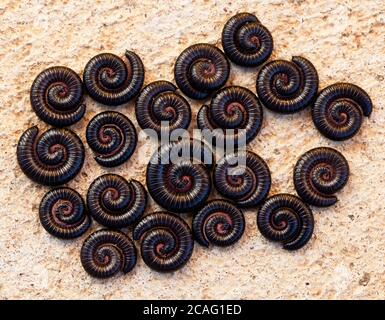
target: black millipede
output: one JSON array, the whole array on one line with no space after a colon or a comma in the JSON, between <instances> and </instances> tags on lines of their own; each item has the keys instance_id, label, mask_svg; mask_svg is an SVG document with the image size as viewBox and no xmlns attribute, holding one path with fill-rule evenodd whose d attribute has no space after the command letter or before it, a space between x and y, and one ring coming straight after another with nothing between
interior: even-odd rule
<instances>
[{"instance_id":1,"label":"black millipede","mask_svg":"<svg viewBox=\"0 0 385 320\"><path fill-rule=\"evenodd\" d=\"M133 224L139 220L144 213L147 203L147 194L145 189L139 181L132 179L129 182L121 176L114 174L105 174L95 179L91 184L88 190L87 197L87 204L90 214L96 221L105 226L112 228L119 228L126 227Z\"/></svg>"},{"instance_id":2,"label":"black millipede","mask_svg":"<svg viewBox=\"0 0 385 320\"><path fill-rule=\"evenodd\" d=\"M256 154L250 151L233 153L226 155L216 163L214 170L213 177L214 185L219 193L223 196L230 199L239 206L244 207L251 207L259 205L267 196L269 192L271 184L271 177L269 168L265 161Z\"/></svg>"},{"instance_id":3,"label":"black millipede","mask_svg":"<svg viewBox=\"0 0 385 320\"><path fill-rule=\"evenodd\" d=\"M212 143L217 146L224 146L226 141L232 141L235 147L249 143L257 135L261 128L263 119L263 111L260 103L255 94L246 88L238 86L230 86L222 89L215 93L209 105L211 106L203 105L197 115L197 123L198 127L203 133L203 137L212 139Z\"/></svg>"},{"instance_id":4,"label":"black millipede","mask_svg":"<svg viewBox=\"0 0 385 320\"><path fill-rule=\"evenodd\" d=\"M116 106L127 102L133 98L139 93L144 81L144 67L140 58L136 53L127 50L125 53L127 63L117 56L110 53L101 53L92 58L86 65L83 75L83 81L89 95L95 100L105 105Z\"/></svg>"},{"instance_id":5,"label":"black millipede","mask_svg":"<svg viewBox=\"0 0 385 320\"><path fill-rule=\"evenodd\" d=\"M33 109L39 118L51 125L57 127L63 127L71 125L79 121L84 115L86 108L83 102L83 87L81 79L76 72L69 68L61 66L57 66L44 69L35 79L31 87L30 94L30 101Z\"/></svg>"},{"instance_id":6,"label":"black millipede","mask_svg":"<svg viewBox=\"0 0 385 320\"><path fill-rule=\"evenodd\" d=\"M49 191L44 195L39 207L39 217L42 225L47 232L56 237L64 239L72 239L81 236L89 227L91 223L91 220L86 210L85 204L83 199L78 192L70 188L56 188Z\"/></svg>"},{"instance_id":7,"label":"black millipede","mask_svg":"<svg viewBox=\"0 0 385 320\"><path fill-rule=\"evenodd\" d=\"M78 136L72 131L68 129L49 129L43 133L38 137L39 130L37 126L33 126L25 131L19 139L17 147L17 158L19 165L22 170L31 180L44 185L55 186L67 183L76 176L83 166L84 158L84 147L82 142Z\"/></svg>"},{"instance_id":8,"label":"black millipede","mask_svg":"<svg viewBox=\"0 0 385 320\"><path fill-rule=\"evenodd\" d=\"M370 116L373 107L372 102L368 94L361 88L353 84L347 83L335 83L323 89L319 94L312 108L312 118L315 125L319 132L329 139L339 141L348 139L354 136L359 130L362 124L363 116Z\"/></svg>"},{"instance_id":9,"label":"black millipede","mask_svg":"<svg viewBox=\"0 0 385 320\"><path fill-rule=\"evenodd\" d=\"M154 200L156 202L168 211L179 213L194 211L201 207L207 199L211 191L211 182L210 171L214 163L214 156L211 150L203 142L193 139L189 140L184 140L163 145L153 154L147 166L146 178L148 191Z\"/></svg>"},{"instance_id":10,"label":"black millipede","mask_svg":"<svg viewBox=\"0 0 385 320\"><path fill-rule=\"evenodd\" d=\"M348 163L343 155L335 149L324 147L320 147L308 151L300 157L294 168L294 173L293 175L295 188L299 196L307 203L315 206L324 207L333 205L337 202L337 198L334 194L345 186L349 177L349 167Z\"/></svg>"},{"instance_id":11,"label":"black millipede","mask_svg":"<svg viewBox=\"0 0 385 320\"><path fill-rule=\"evenodd\" d=\"M243 213L233 204L225 200L216 199L210 201L198 212L193 216L192 228L195 240L203 246L208 247L210 244L223 247L232 245L238 241L243 235L245 228L245 221Z\"/></svg>"},{"instance_id":12,"label":"black millipede","mask_svg":"<svg viewBox=\"0 0 385 320\"><path fill-rule=\"evenodd\" d=\"M226 55L227 55L232 62L242 66L258 66L265 62L270 56L273 50L273 39L271 34L267 28L261 24L255 15L248 13L239 13L230 18L225 25L222 32L222 46Z\"/></svg>"},{"instance_id":13,"label":"black millipede","mask_svg":"<svg viewBox=\"0 0 385 320\"><path fill-rule=\"evenodd\" d=\"M190 258L193 252L194 242L191 230L187 223L181 218L169 212L155 212L147 215L137 224L133 231L133 240L140 241L141 255L144 262L152 269L162 272L167 272L174 271L184 266Z\"/></svg>"},{"instance_id":14,"label":"black millipede","mask_svg":"<svg viewBox=\"0 0 385 320\"><path fill-rule=\"evenodd\" d=\"M295 113L311 105L316 97L318 88L319 81L317 72L311 61L299 56L293 56L292 61L276 60L269 62L262 66L258 74L256 84L257 94L263 105L273 111L286 114Z\"/></svg>"},{"instance_id":15,"label":"black millipede","mask_svg":"<svg viewBox=\"0 0 385 320\"><path fill-rule=\"evenodd\" d=\"M137 142L137 136L135 128L131 121L126 116L121 113L112 111L106 111L96 115L89 123L86 130L86 139L91 149L97 154L95 157L96 162L101 165L107 167L112 167L119 166L130 158L136 148Z\"/></svg>"},{"instance_id":16,"label":"black millipede","mask_svg":"<svg viewBox=\"0 0 385 320\"><path fill-rule=\"evenodd\" d=\"M191 46L185 49L177 58L174 68L174 72L175 80L177 85L185 95L193 99L201 100L206 98L213 92L224 86L229 76L230 70L230 64L222 51L213 45L209 44L199 43Z\"/></svg>"},{"instance_id":17,"label":"black millipede","mask_svg":"<svg viewBox=\"0 0 385 320\"><path fill-rule=\"evenodd\" d=\"M312 210L301 199L296 196L289 194L277 194L268 198L259 209L257 215L257 221L258 229L264 237L272 241L281 242L285 250L296 250L302 248L310 239L312 235L314 227L314 220Z\"/></svg>"},{"instance_id":18,"label":"black millipede","mask_svg":"<svg viewBox=\"0 0 385 320\"><path fill-rule=\"evenodd\" d=\"M163 129L162 125L168 125L168 129L170 133L176 129L187 129L191 120L191 109L189 104L184 97L177 93L177 89L171 82L165 81L156 81L145 86L137 98L135 110L136 116L138 123L142 129L153 129L160 138Z\"/></svg>"},{"instance_id":19,"label":"black millipede","mask_svg":"<svg viewBox=\"0 0 385 320\"><path fill-rule=\"evenodd\" d=\"M81 249L80 257L82 265L86 272L92 276L98 278L105 278L112 277L120 271L125 274L131 271L136 264L137 258L137 254L135 246L132 240L125 234L119 231L115 231L103 229L93 233L86 238Z\"/></svg>"}]
</instances>

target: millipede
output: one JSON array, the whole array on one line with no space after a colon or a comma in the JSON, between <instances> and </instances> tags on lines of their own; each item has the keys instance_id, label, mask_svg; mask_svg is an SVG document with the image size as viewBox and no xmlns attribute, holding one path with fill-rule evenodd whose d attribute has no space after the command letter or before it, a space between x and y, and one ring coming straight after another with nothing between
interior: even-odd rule
<instances>
[{"instance_id":1,"label":"millipede","mask_svg":"<svg viewBox=\"0 0 385 320\"><path fill-rule=\"evenodd\" d=\"M229 59L236 64L243 66L258 66L264 63L270 56L273 50L273 39L269 30L264 26L263 26L255 15L248 13L239 13L230 18L225 25L222 32L222 46Z\"/></svg>"},{"instance_id":2,"label":"millipede","mask_svg":"<svg viewBox=\"0 0 385 320\"><path fill-rule=\"evenodd\" d=\"M101 53L92 58L86 65L83 74L83 81L89 95L96 101L109 106L117 106L128 102L138 94L143 84L145 71L143 64L140 58L135 52L126 50L125 54L126 62L118 56L111 53Z\"/></svg>"},{"instance_id":3,"label":"millipede","mask_svg":"<svg viewBox=\"0 0 385 320\"><path fill-rule=\"evenodd\" d=\"M301 248L306 245L311 238L314 228L314 220L312 210L299 198L290 194L277 194L268 198L259 209L257 213L257 226L262 235L269 240L282 243L283 248L287 250L296 250Z\"/></svg>"},{"instance_id":4,"label":"millipede","mask_svg":"<svg viewBox=\"0 0 385 320\"><path fill-rule=\"evenodd\" d=\"M370 116L372 109L372 102L368 94L361 88L356 85L349 83L335 83L323 89L319 94L312 108L312 117L314 124L320 133L329 139L339 141L348 139L354 136L359 130L363 120L363 116Z\"/></svg>"},{"instance_id":5,"label":"millipede","mask_svg":"<svg viewBox=\"0 0 385 320\"><path fill-rule=\"evenodd\" d=\"M228 79L230 71L230 65L226 57L222 51L213 45L210 44L200 43L191 46L185 49L178 57L175 63L174 70L174 75L177 85L184 94L190 98L198 100L206 99L210 94L225 85Z\"/></svg>"},{"instance_id":6,"label":"millipede","mask_svg":"<svg viewBox=\"0 0 385 320\"><path fill-rule=\"evenodd\" d=\"M80 254L80 259L83 267L87 273L96 278L106 278L114 276L120 271L125 274L131 271L137 263L137 252L134 243L127 235L122 232L103 229L90 234L83 243Z\"/></svg>"},{"instance_id":7,"label":"millipede","mask_svg":"<svg viewBox=\"0 0 385 320\"><path fill-rule=\"evenodd\" d=\"M173 142L160 146L158 150L153 154L147 166L146 178L148 191L153 199L166 210L178 213L191 212L202 206L208 198L211 191L211 177L210 172L214 163L214 156L210 148L202 142L194 139Z\"/></svg>"},{"instance_id":8,"label":"millipede","mask_svg":"<svg viewBox=\"0 0 385 320\"><path fill-rule=\"evenodd\" d=\"M60 66L54 66L46 69L40 73L38 75L33 82L30 92L30 99L32 107L35 112L40 119L49 124L56 127L65 127L73 124L79 121L83 116L86 110L86 106L83 102L83 85L81 80L77 73L68 67Z\"/></svg>"},{"instance_id":9,"label":"millipede","mask_svg":"<svg viewBox=\"0 0 385 320\"><path fill-rule=\"evenodd\" d=\"M86 134L86 139L89 146L96 154L95 159L98 164L107 167L112 167L119 166L130 158L136 148L137 142L137 135L135 127L127 117L121 113L113 111L106 111L96 115L87 125Z\"/></svg>"},{"instance_id":10,"label":"millipede","mask_svg":"<svg viewBox=\"0 0 385 320\"><path fill-rule=\"evenodd\" d=\"M309 106L313 103L317 93L319 81L316 69L308 59L298 56L293 56L292 61L278 60L270 61L262 66L257 76L256 88L258 96L264 106L273 111L285 114L295 113Z\"/></svg>"},{"instance_id":11,"label":"millipede","mask_svg":"<svg viewBox=\"0 0 385 320\"><path fill-rule=\"evenodd\" d=\"M232 245L238 241L243 235L245 228L245 221L243 213L234 205L228 201L224 200L215 199L210 201L199 211L193 216L192 228L195 240L200 244L207 247L211 244L214 245L224 247Z\"/></svg>"},{"instance_id":12,"label":"millipede","mask_svg":"<svg viewBox=\"0 0 385 320\"><path fill-rule=\"evenodd\" d=\"M96 221L105 226L116 229L129 226L138 221L144 213L147 203L147 194L145 189L139 181L132 179L129 182L121 176L114 174L105 174L95 179L91 184L87 193L87 204L90 214Z\"/></svg>"},{"instance_id":13,"label":"millipede","mask_svg":"<svg viewBox=\"0 0 385 320\"><path fill-rule=\"evenodd\" d=\"M335 149L326 147L320 147L308 151L301 156L295 166L293 175L295 188L299 196L307 203L315 206L324 207L331 206L337 202L337 197L333 194L342 189L347 183L349 175L349 166L347 161L343 155Z\"/></svg>"},{"instance_id":14,"label":"millipede","mask_svg":"<svg viewBox=\"0 0 385 320\"><path fill-rule=\"evenodd\" d=\"M162 81L156 81L146 85L140 93L136 101L135 113L139 126L143 129L153 129L160 138L162 131L162 124L165 123L168 125L168 129L170 133L177 129L187 129L191 120L191 109L187 100L177 92L176 86L170 82L161 80Z\"/></svg>"},{"instance_id":15,"label":"millipede","mask_svg":"<svg viewBox=\"0 0 385 320\"><path fill-rule=\"evenodd\" d=\"M213 144L217 145L220 144L224 146L226 140L230 139L236 147L240 144L247 144L257 135L261 128L263 120L263 110L257 97L249 89L238 86L229 86L220 90L213 96L209 106L203 104L197 115L197 122L198 128L204 133L206 129L210 134L210 138L213 137ZM205 133L203 136L206 137Z\"/></svg>"},{"instance_id":16,"label":"millipede","mask_svg":"<svg viewBox=\"0 0 385 320\"><path fill-rule=\"evenodd\" d=\"M190 258L193 252L194 242L191 230L187 223L181 218L174 214L167 212L154 212L145 216L135 227L133 231L133 239L140 242L140 250L143 261L151 268L160 272L168 272L177 270L184 266Z\"/></svg>"},{"instance_id":17,"label":"millipede","mask_svg":"<svg viewBox=\"0 0 385 320\"><path fill-rule=\"evenodd\" d=\"M56 188L47 192L41 201L39 208L39 216L41 224L47 232L56 237L64 239L70 239L79 237L87 231L91 224L91 220L87 212L85 204L83 199L79 193L73 189L64 187L60 188Z\"/></svg>"},{"instance_id":18,"label":"millipede","mask_svg":"<svg viewBox=\"0 0 385 320\"><path fill-rule=\"evenodd\" d=\"M56 186L67 183L77 175L83 166L84 158L84 147L82 142L78 136L71 130L62 128L56 128L50 129L38 136L39 130L37 126L33 126L25 131L21 136L18 142L17 149L17 160L22 171L32 180L40 184L51 186Z\"/></svg>"},{"instance_id":19,"label":"millipede","mask_svg":"<svg viewBox=\"0 0 385 320\"><path fill-rule=\"evenodd\" d=\"M271 176L269 168L265 161L258 155L250 151L240 152L227 154L217 162L214 168L213 179L216 190L223 196L235 202L238 206L245 207L254 207L260 204L267 196L269 192L271 184Z\"/></svg>"}]
</instances>

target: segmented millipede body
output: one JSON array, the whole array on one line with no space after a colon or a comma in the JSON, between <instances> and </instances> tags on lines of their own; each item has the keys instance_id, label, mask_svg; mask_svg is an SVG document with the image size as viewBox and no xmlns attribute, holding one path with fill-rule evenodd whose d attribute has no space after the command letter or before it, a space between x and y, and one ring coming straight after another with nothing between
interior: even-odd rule
<instances>
[{"instance_id":1,"label":"segmented millipede body","mask_svg":"<svg viewBox=\"0 0 385 320\"><path fill-rule=\"evenodd\" d=\"M346 83L335 83L323 89L319 94L312 108L312 117L315 125L319 132L329 139L339 141L348 139L354 136L359 130L363 120L363 116L369 116L373 110L372 102L368 94L362 89L354 84Z\"/></svg>"},{"instance_id":2,"label":"segmented millipede body","mask_svg":"<svg viewBox=\"0 0 385 320\"><path fill-rule=\"evenodd\" d=\"M242 152L229 154L218 161L214 169L213 178L216 189L221 195L232 200L234 202L239 206L244 207L251 207L259 205L267 196L269 192L271 184L271 177L269 168L265 161L256 154L250 151Z\"/></svg>"},{"instance_id":3,"label":"segmented millipede body","mask_svg":"<svg viewBox=\"0 0 385 320\"><path fill-rule=\"evenodd\" d=\"M276 112L288 114L297 112L305 108L313 103L317 93L319 81L317 71L310 61L302 57L294 56L291 61L280 60L276 60L266 63L260 70L257 77L256 87L258 96L264 106Z\"/></svg>"},{"instance_id":4,"label":"segmented millipede body","mask_svg":"<svg viewBox=\"0 0 385 320\"><path fill-rule=\"evenodd\" d=\"M191 120L191 112L190 105L184 97L177 93L177 89L171 82L165 81L156 81L145 86L137 98L135 111L137 120L142 129L151 129L155 131L160 138L162 127L161 128L162 122L168 124L170 133L171 132L176 129L187 129Z\"/></svg>"},{"instance_id":5,"label":"segmented millipede body","mask_svg":"<svg viewBox=\"0 0 385 320\"><path fill-rule=\"evenodd\" d=\"M64 239L72 239L80 236L89 228L91 221L86 211L85 204L83 199L78 192L70 188L57 188L47 192L44 196L40 204L39 211L39 216L41 224L47 232L56 237Z\"/></svg>"},{"instance_id":6,"label":"segmented millipede body","mask_svg":"<svg viewBox=\"0 0 385 320\"><path fill-rule=\"evenodd\" d=\"M74 178L81 169L84 161L84 147L79 137L72 131L68 129L50 129L46 131L38 138L39 130L37 126L33 126L25 131L19 139L17 147L17 157L19 165L22 170L29 178L38 183L45 185L54 186L64 184Z\"/></svg>"},{"instance_id":7,"label":"segmented millipede body","mask_svg":"<svg viewBox=\"0 0 385 320\"><path fill-rule=\"evenodd\" d=\"M213 45L200 43L193 45L185 49L179 56L176 61L174 68L174 72L175 80L177 85L185 95L193 99L201 100L206 98L213 92L224 86L229 76L230 68L230 64L222 51Z\"/></svg>"},{"instance_id":8,"label":"segmented millipede body","mask_svg":"<svg viewBox=\"0 0 385 320\"><path fill-rule=\"evenodd\" d=\"M192 224L192 228L195 240L200 244L207 247L211 244L224 247L229 246L235 243L240 239L244 232L245 226L245 221L243 213L236 206L225 200L212 200L205 205L199 212L194 215Z\"/></svg>"},{"instance_id":9,"label":"segmented millipede body","mask_svg":"<svg viewBox=\"0 0 385 320\"><path fill-rule=\"evenodd\" d=\"M295 188L299 196L307 203L315 206L324 207L333 205L337 202L337 198L334 194L345 186L349 177L349 167L348 163L343 155L335 149L324 147L319 147L311 150L302 155L296 164L294 170L294 182Z\"/></svg>"},{"instance_id":10,"label":"segmented millipede body","mask_svg":"<svg viewBox=\"0 0 385 320\"><path fill-rule=\"evenodd\" d=\"M97 155L95 158L98 164L107 167L114 167L120 165L130 158L136 148L137 142L137 136L135 128L131 121L121 113L112 111L106 111L96 115L88 124L86 132L86 138L90 147Z\"/></svg>"},{"instance_id":11,"label":"segmented millipede body","mask_svg":"<svg viewBox=\"0 0 385 320\"><path fill-rule=\"evenodd\" d=\"M285 250L297 250L304 246L310 239L312 235L314 227L314 220L312 210L299 198L290 194L278 194L268 198L260 208L257 214L257 222L258 228L264 237L272 241L281 242Z\"/></svg>"},{"instance_id":12,"label":"segmented millipede body","mask_svg":"<svg viewBox=\"0 0 385 320\"><path fill-rule=\"evenodd\" d=\"M153 154L147 167L146 177L148 190L153 199L160 205L167 210L178 213L188 212L196 210L204 204L210 194L211 188L211 182L210 171L214 162L214 157L211 150L202 142L194 139L188 140L184 140L163 145Z\"/></svg>"},{"instance_id":13,"label":"segmented millipede body","mask_svg":"<svg viewBox=\"0 0 385 320\"><path fill-rule=\"evenodd\" d=\"M144 82L144 66L139 56L131 51L126 51L125 56L127 59L127 64L119 57L110 53L106 53L98 54L89 61L84 69L83 78L84 83L89 95L95 100L103 104L113 106L119 105L127 102L138 94Z\"/></svg>"},{"instance_id":14,"label":"segmented millipede body","mask_svg":"<svg viewBox=\"0 0 385 320\"><path fill-rule=\"evenodd\" d=\"M273 39L271 34L267 28L261 24L255 15L248 13L239 13L229 19L225 25L222 32L222 46L225 53L231 61L239 65L246 66L258 66L265 62L271 55L273 48Z\"/></svg>"},{"instance_id":15,"label":"segmented millipede body","mask_svg":"<svg viewBox=\"0 0 385 320\"><path fill-rule=\"evenodd\" d=\"M198 128L204 132L208 129L209 137L212 138L212 143L217 146L220 144L225 145L226 140L234 141L235 148L241 144L245 144L251 141L257 135L261 128L263 119L263 112L259 101L255 94L243 87L235 86L231 86L219 90L212 98L210 106L203 105L197 115L197 122ZM203 134L204 138L207 138L207 134Z\"/></svg>"},{"instance_id":16,"label":"segmented millipede body","mask_svg":"<svg viewBox=\"0 0 385 320\"><path fill-rule=\"evenodd\" d=\"M105 226L112 228L121 228L132 224L138 221L144 213L147 203L147 194L145 189L140 182L133 179L129 182L121 176L114 174L105 174L95 179L91 184L88 190L87 197L87 204L91 215L96 221Z\"/></svg>"},{"instance_id":17,"label":"segmented millipede body","mask_svg":"<svg viewBox=\"0 0 385 320\"><path fill-rule=\"evenodd\" d=\"M137 254L135 246L132 240L122 232L103 229L95 232L88 236L82 245L80 256L83 267L87 273L96 278L106 278L111 277L121 271L125 274L131 271L136 264L137 258Z\"/></svg>"},{"instance_id":18,"label":"segmented millipede body","mask_svg":"<svg viewBox=\"0 0 385 320\"><path fill-rule=\"evenodd\" d=\"M63 127L71 125L79 121L84 115L86 108L83 102L83 88L81 79L72 69L61 66L57 66L44 69L35 79L31 87L30 94L30 99L32 107L38 117L47 123L56 127Z\"/></svg>"},{"instance_id":19,"label":"segmented millipede body","mask_svg":"<svg viewBox=\"0 0 385 320\"><path fill-rule=\"evenodd\" d=\"M147 215L137 224L133 231L133 239L140 241L141 255L144 262L152 269L162 272L168 272L176 270L185 265L192 255L194 244L192 233L190 228L184 220L173 214L166 212L155 212Z\"/></svg>"}]
</instances>

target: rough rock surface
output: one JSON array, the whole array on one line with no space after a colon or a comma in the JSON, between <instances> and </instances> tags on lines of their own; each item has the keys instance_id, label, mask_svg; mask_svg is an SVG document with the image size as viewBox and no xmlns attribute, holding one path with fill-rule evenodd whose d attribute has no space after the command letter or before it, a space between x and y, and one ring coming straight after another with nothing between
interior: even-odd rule
<instances>
[{"instance_id":1,"label":"rough rock surface","mask_svg":"<svg viewBox=\"0 0 385 320\"><path fill-rule=\"evenodd\" d=\"M0 157L1 188L0 201L0 298L95 298L99 299L122 298L132 299L195 298L253 298L257 299L272 298L384 298L385 278L385 203L384 150L385 136L385 4L384 0L370 1L299 1L274 0L242 1L135 1L82 1L46 2L3 0L0 4L0 17L2 28L0 35L0 142L2 150ZM292 55L303 55L313 62L319 73L321 88L337 81L349 81L362 86L370 95L374 104L374 111L370 119L365 119L360 133L348 142L334 143L324 138L314 129L309 110L290 116L281 116L265 110L264 126L250 147L267 161L272 172L273 183L271 193L294 192L292 172L297 157L310 148L321 146L331 146L343 152L350 164L351 177L347 186L338 194L339 202L329 209L313 208L316 222L314 236L306 247L296 252L287 252L264 239L256 229L255 210L246 212L247 228L241 241L229 249L205 249L196 245L192 258L182 270L169 274L160 274L147 268L140 259L132 273L102 281L93 279L86 274L79 261L79 251L84 237L74 241L60 241L47 234L39 224L37 209L42 196L48 189L28 180L18 167L15 155L17 141L23 131L36 123L42 129L48 128L32 112L29 99L30 86L37 73L52 65L65 65L80 73L88 60L96 54L105 51L123 55L125 49L134 50L141 56L146 68L145 83L160 79L173 80L173 64L179 53L192 43L205 42L219 45L222 26L231 15L242 11L254 12L272 32L275 44L273 58L290 59ZM98 167L86 145L86 162L80 174L68 184L84 195L91 181L103 172L113 172L144 181L145 166L138 161L138 152L123 166L109 170ZM240 84L255 91L256 69L245 69L233 66L228 84ZM86 123L98 112L108 109L86 97L87 114L80 122L71 127L84 139ZM118 109L136 123L133 111L133 102ZM200 103L191 102L195 112ZM100 227L94 222L93 230Z\"/></svg>"}]
</instances>

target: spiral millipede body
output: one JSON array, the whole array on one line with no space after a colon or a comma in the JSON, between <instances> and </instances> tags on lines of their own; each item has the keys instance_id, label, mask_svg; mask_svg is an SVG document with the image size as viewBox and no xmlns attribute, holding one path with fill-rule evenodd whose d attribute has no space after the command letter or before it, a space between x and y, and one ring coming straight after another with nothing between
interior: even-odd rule
<instances>
[{"instance_id":1,"label":"spiral millipede body","mask_svg":"<svg viewBox=\"0 0 385 320\"><path fill-rule=\"evenodd\" d=\"M40 119L53 126L58 127L63 127L71 125L79 121L84 115L86 108L83 102L83 88L81 79L72 69L61 66L57 66L48 68L41 72L35 79L31 87L30 94L30 100L33 109Z\"/></svg>"},{"instance_id":2,"label":"spiral millipede body","mask_svg":"<svg viewBox=\"0 0 385 320\"><path fill-rule=\"evenodd\" d=\"M221 195L234 201L238 206L245 207L251 207L259 205L267 196L269 192L271 184L271 177L269 168L265 161L256 154L250 151L242 152L229 154L218 161L214 169L213 178L215 187Z\"/></svg>"},{"instance_id":3,"label":"spiral millipede body","mask_svg":"<svg viewBox=\"0 0 385 320\"><path fill-rule=\"evenodd\" d=\"M192 139L190 140L184 140L163 145L154 153L147 167L147 187L150 194L155 201L164 208L170 211L178 213L188 212L196 210L202 206L209 196L211 189L211 182L210 171L214 161L214 157L210 149L203 143L197 140Z\"/></svg>"},{"instance_id":4,"label":"spiral millipede body","mask_svg":"<svg viewBox=\"0 0 385 320\"><path fill-rule=\"evenodd\" d=\"M315 125L321 134L330 139L339 141L348 139L354 136L359 130L362 124L363 116L369 116L373 110L372 102L368 94L362 89L354 84L346 83L335 83L323 89L319 94L312 108L312 118Z\"/></svg>"},{"instance_id":5,"label":"spiral millipede body","mask_svg":"<svg viewBox=\"0 0 385 320\"><path fill-rule=\"evenodd\" d=\"M177 85L185 95L193 99L201 100L207 98L210 94L223 86L226 82L229 76L230 68L230 64L222 51L213 45L200 43L193 45L185 49L179 56L176 61L174 68L174 72L175 80Z\"/></svg>"},{"instance_id":6,"label":"spiral millipede body","mask_svg":"<svg viewBox=\"0 0 385 320\"><path fill-rule=\"evenodd\" d=\"M98 278L107 278L113 276L121 271L125 274L131 271L135 266L137 259L137 254L135 246L132 240L122 232L103 229L92 233L84 242L80 254L81 262L86 272L92 276Z\"/></svg>"},{"instance_id":7,"label":"spiral millipede body","mask_svg":"<svg viewBox=\"0 0 385 320\"><path fill-rule=\"evenodd\" d=\"M137 144L137 136L135 128L131 121L121 113L112 111L105 111L95 116L88 124L86 132L86 139L91 149L97 154L95 158L98 164L108 167L114 167L120 165L130 158L134 151Z\"/></svg>"},{"instance_id":8,"label":"spiral millipede body","mask_svg":"<svg viewBox=\"0 0 385 320\"><path fill-rule=\"evenodd\" d=\"M194 215L192 224L192 228L195 240L200 244L207 247L211 244L219 246L229 246L235 243L240 239L244 232L245 226L245 221L243 213L236 206L225 200L212 200L205 205L201 210Z\"/></svg>"},{"instance_id":9,"label":"spiral millipede body","mask_svg":"<svg viewBox=\"0 0 385 320\"><path fill-rule=\"evenodd\" d=\"M258 66L265 62L271 55L273 48L273 39L271 34L267 28L261 24L255 15L248 13L239 13L229 19L225 25L222 32L222 46L224 51L231 61L239 65L246 66Z\"/></svg>"},{"instance_id":10,"label":"spiral millipede body","mask_svg":"<svg viewBox=\"0 0 385 320\"><path fill-rule=\"evenodd\" d=\"M95 179L90 186L87 195L87 204L91 215L96 221L105 226L112 228L121 228L132 224L138 221L144 213L147 203L147 193L141 183L133 179L129 182L119 175L113 174L105 174Z\"/></svg>"},{"instance_id":11,"label":"spiral millipede body","mask_svg":"<svg viewBox=\"0 0 385 320\"><path fill-rule=\"evenodd\" d=\"M287 114L297 112L309 106L313 103L317 93L319 81L317 71L310 61L302 57L294 56L291 61L280 60L276 60L266 63L260 70L257 77L256 87L258 96L264 106L274 111Z\"/></svg>"},{"instance_id":12,"label":"spiral millipede body","mask_svg":"<svg viewBox=\"0 0 385 320\"><path fill-rule=\"evenodd\" d=\"M139 56L131 51L126 51L125 56L128 62L126 63L119 57L110 53L105 53L99 54L92 58L87 64L84 70L83 79L85 86L89 95L95 100L106 105L116 106L127 102L138 94L144 82L144 66Z\"/></svg>"},{"instance_id":13,"label":"spiral millipede body","mask_svg":"<svg viewBox=\"0 0 385 320\"><path fill-rule=\"evenodd\" d=\"M197 117L197 122L198 128L202 130L204 138L207 138L207 133L212 139L212 143L217 146L221 143L224 147L226 141L233 141L236 147L241 144L245 144L251 141L258 133L261 128L263 119L263 112L259 101L255 94L243 87L235 86L231 86L219 90L212 98L210 106L204 105L199 111Z\"/></svg>"},{"instance_id":14,"label":"spiral millipede body","mask_svg":"<svg viewBox=\"0 0 385 320\"><path fill-rule=\"evenodd\" d=\"M177 93L177 89L171 82L165 81L155 81L144 87L137 99L135 112L138 123L142 129L151 129L155 131L160 138L162 128L162 124L167 124L170 132L176 129L187 129L191 120L191 112L190 105L184 97Z\"/></svg>"},{"instance_id":15,"label":"spiral millipede body","mask_svg":"<svg viewBox=\"0 0 385 320\"><path fill-rule=\"evenodd\" d=\"M324 207L333 205L337 202L337 198L334 194L345 186L349 177L349 167L348 163L342 154L335 149L324 147L320 147L311 150L302 155L295 166L294 171L294 185L299 196L307 203L315 206Z\"/></svg>"},{"instance_id":16,"label":"spiral millipede body","mask_svg":"<svg viewBox=\"0 0 385 320\"><path fill-rule=\"evenodd\" d=\"M64 184L68 182L75 177L82 167L84 160L84 147L80 139L75 133L68 129L50 129L46 131L38 137L39 130L37 126L33 126L25 131L20 138L17 147L17 157L19 165L22 170L29 178L38 183L53 186Z\"/></svg>"},{"instance_id":17,"label":"spiral millipede body","mask_svg":"<svg viewBox=\"0 0 385 320\"><path fill-rule=\"evenodd\" d=\"M299 198L290 194L278 194L268 198L260 208L257 214L257 224L259 229L263 236L272 241L281 242L285 250L297 250L304 246L310 239L312 235L314 227L314 220L312 210Z\"/></svg>"},{"instance_id":18,"label":"spiral millipede body","mask_svg":"<svg viewBox=\"0 0 385 320\"><path fill-rule=\"evenodd\" d=\"M91 220L87 214L83 198L74 190L70 188L57 188L47 192L44 196L39 207L39 216L41 224L47 232L56 237L64 239L71 239L81 236L89 227L91 223Z\"/></svg>"},{"instance_id":19,"label":"spiral millipede body","mask_svg":"<svg viewBox=\"0 0 385 320\"><path fill-rule=\"evenodd\" d=\"M166 212L154 212L144 217L136 226L133 231L133 239L140 241L141 255L144 262L152 269L162 272L167 272L176 270L185 265L192 255L194 244L192 233L190 228L183 219L173 214Z\"/></svg>"}]
</instances>

